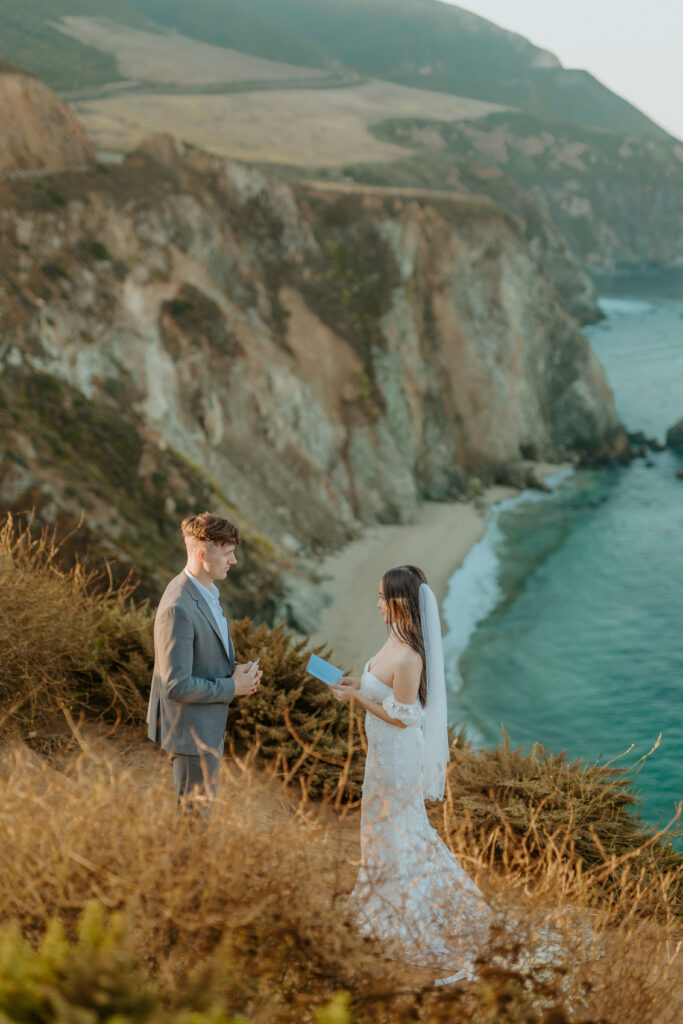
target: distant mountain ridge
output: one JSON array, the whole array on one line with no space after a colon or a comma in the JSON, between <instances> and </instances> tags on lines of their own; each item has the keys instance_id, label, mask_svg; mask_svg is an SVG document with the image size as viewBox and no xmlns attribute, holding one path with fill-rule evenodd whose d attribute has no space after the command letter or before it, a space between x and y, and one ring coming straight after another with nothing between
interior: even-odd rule
<instances>
[{"instance_id":1,"label":"distant mountain ridge","mask_svg":"<svg viewBox=\"0 0 683 1024\"><path fill-rule=\"evenodd\" d=\"M434 0L196 0L190 5L184 0L4 0L0 10L0 40L4 56L27 67L55 89L65 91L121 79L114 57L59 32L59 18L71 15L105 17L148 29L175 30L192 38L278 61L318 68L347 68L361 75L502 104L532 113L641 137L662 138L668 134L630 103L613 93L586 71L564 69L553 55L525 39L463 9Z\"/></svg>"},{"instance_id":2,"label":"distant mountain ridge","mask_svg":"<svg viewBox=\"0 0 683 1024\"><path fill-rule=\"evenodd\" d=\"M516 106L529 112L642 136L661 137L667 133L631 104L610 91L586 71L564 69L556 57L525 39L461 8L433 0L247 0L197 0L190 6L182 0L129 0L138 12L191 36L276 59L294 59L288 47L292 36L308 45L307 53L298 53L296 60L307 64L318 51L320 64L337 62L360 73L405 84ZM278 31L269 34L267 45L252 29L257 21ZM288 56L271 48L271 40L281 35Z\"/></svg>"}]
</instances>

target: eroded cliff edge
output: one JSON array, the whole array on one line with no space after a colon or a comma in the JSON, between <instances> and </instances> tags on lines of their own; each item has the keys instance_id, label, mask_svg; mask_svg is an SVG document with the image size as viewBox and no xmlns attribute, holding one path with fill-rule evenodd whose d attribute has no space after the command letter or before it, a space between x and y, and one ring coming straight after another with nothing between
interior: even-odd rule
<instances>
[{"instance_id":1,"label":"eroded cliff edge","mask_svg":"<svg viewBox=\"0 0 683 1024\"><path fill-rule=\"evenodd\" d=\"M502 478L523 459L610 458L627 446L604 375L585 338L528 251L517 221L486 198L404 190L291 187L246 167L224 161L157 136L115 168L2 185L0 213L0 356L3 372L0 394L0 500L5 509L33 508L45 519L77 517L84 507L90 538L106 551L144 566L152 593L178 558L173 524L198 502L228 509L245 524L254 570L239 575L238 610L272 617L297 614L287 596L303 561L343 542L369 521L410 521L422 499L458 497L467 492L470 477Z\"/></svg>"},{"instance_id":2,"label":"eroded cliff edge","mask_svg":"<svg viewBox=\"0 0 683 1024\"><path fill-rule=\"evenodd\" d=\"M94 147L72 112L45 84L20 68L14 66L0 57L0 175L85 168L95 164L96 158Z\"/></svg>"}]
</instances>

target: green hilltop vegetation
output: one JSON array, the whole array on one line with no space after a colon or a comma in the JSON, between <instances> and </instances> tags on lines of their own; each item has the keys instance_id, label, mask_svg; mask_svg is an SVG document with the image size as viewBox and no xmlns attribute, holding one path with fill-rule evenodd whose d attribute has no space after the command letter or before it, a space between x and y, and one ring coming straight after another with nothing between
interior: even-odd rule
<instances>
[{"instance_id":1,"label":"green hilltop vegetation","mask_svg":"<svg viewBox=\"0 0 683 1024\"><path fill-rule=\"evenodd\" d=\"M30 73L20 66L15 64L0 57L0 74L20 74L29 75Z\"/></svg>"},{"instance_id":2,"label":"green hilltop vegetation","mask_svg":"<svg viewBox=\"0 0 683 1024\"><path fill-rule=\"evenodd\" d=\"M250 0L197 0L190 6L182 0L129 0L137 11L193 37L271 58L325 67L335 61L362 74L413 86L515 106L534 113L602 127L619 132L657 137L667 134L633 106L610 91L587 72L563 69L551 56L527 40L459 8L434 0ZM292 38L306 45L306 52L292 51Z\"/></svg>"},{"instance_id":3,"label":"green hilltop vegetation","mask_svg":"<svg viewBox=\"0 0 683 1024\"><path fill-rule=\"evenodd\" d=\"M586 71L563 69L554 57L521 37L457 7L434 0L195 0L191 5L182 0L5 0L0 9L0 38L4 55L43 78L51 87L63 91L100 85L121 79L114 57L67 36L55 26L61 16L107 17L137 27L161 31L173 29L189 37L266 58L309 67L347 70L400 84L471 97L519 108L529 113L651 138L667 137L665 132L636 108L606 88Z\"/></svg>"},{"instance_id":4,"label":"green hilltop vegetation","mask_svg":"<svg viewBox=\"0 0 683 1024\"><path fill-rule=\"evenodd\" d=\"M0 44L3 56L27 69L58 91L87 86L94 86L122 79L112 56L86 45L59 31L55 24L60 17L73 15L94 16L105 16L143 27L147 22L124 0L4 0L0 6Z\"/></svg>"},{"instance_id":5,"label":"green hilltop vegetation","mask_svg":"<svg viewBox=\"0 0 683 1024\"><path fill-rule=\"evenodd\" d=\"M133 7L152 21L195 39L269 59L314 68L323 68L332 62L326 48L310 40L298 20L290 27L288 15L291 6L287 0L282 3L284 17L278 16L279 6L272 4L272 13L266 6L243 0L198 0L191 4L169 0L130 0Z\"/></svg>"}]
</instances>

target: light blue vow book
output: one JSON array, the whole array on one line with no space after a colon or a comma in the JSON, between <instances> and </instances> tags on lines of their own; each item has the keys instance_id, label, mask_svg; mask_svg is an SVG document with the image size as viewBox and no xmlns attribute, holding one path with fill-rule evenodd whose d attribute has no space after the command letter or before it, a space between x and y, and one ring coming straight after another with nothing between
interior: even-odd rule
<instances>
[{"instance_id":1,"label":"light blue vow book","mask_svg":"<svg viewBox=\"0 0 683 1024\"><path fill-rule=\"evenodd\" d=\"M339 669L329 662L312 653L305 670L328 685L334 685L339 682L343 675L343 670Z\"/></svg>"}]
</instances>

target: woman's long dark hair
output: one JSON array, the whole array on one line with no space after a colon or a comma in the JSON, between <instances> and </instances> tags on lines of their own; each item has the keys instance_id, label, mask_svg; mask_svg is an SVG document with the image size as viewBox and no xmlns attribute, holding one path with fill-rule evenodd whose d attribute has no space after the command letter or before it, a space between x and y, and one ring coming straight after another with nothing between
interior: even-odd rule
<instances>
[{"instance_id":1,"label":"woman's long dark hair","mask_svg":"<svg viewBox=\"0 0 683 1024\"><path fill-rule=\"evenodd\" d=\"M399 639L422 657L422 670L418 693L421 705L425 707L427 691L425 648L420 615L419 588L421 584L427 582L424 572L417 567L408 565L389 569L382 578L382 591L386 601L389 614L389 630Z\"/></svg>"}]
</instances>

